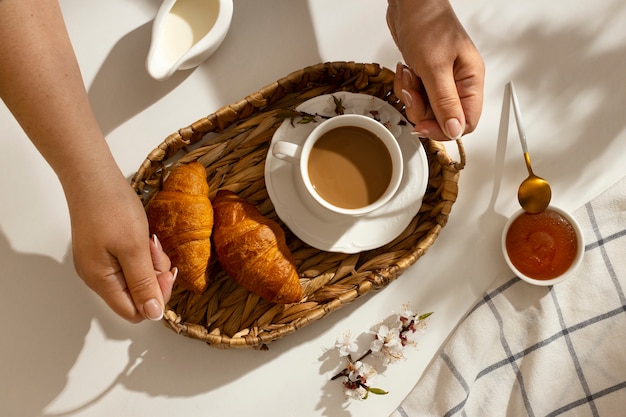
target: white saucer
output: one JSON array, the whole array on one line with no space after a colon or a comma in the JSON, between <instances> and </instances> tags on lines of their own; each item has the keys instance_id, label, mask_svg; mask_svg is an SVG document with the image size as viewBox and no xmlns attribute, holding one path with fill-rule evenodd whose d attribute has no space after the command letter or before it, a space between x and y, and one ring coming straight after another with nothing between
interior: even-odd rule
<instances>
[{"instance_id":1,"label":"white saucer","mask_svg":"<svg viewBox=\"0 0 626 417\"><path fill-rule=\"evenodd\" d=\"M338 92L331 95L318 96L303 103L296 108L297 111L326 116L336 116L334 97L341 100L345 113L366 114L376 118L387 126L396 137L403 153L405 171L399 190L388 204L362 217L354 218L337 215L335 220L322 219L312 213L301 200L294 184L296 166L275 157L268 151L265 168L265 180L268 193L278 216L296 236L309 245L320 250L347 253L356 253L377 248L388 243L398 236L409 224L420 208L428 180L428 163L426 153L418 139L410 134L412 127L398 111L385 101L369 95L344 92ZM297 119L286 119L275 133L272 141L281 140L301 144L319 121L299 125Z\"/></svg>"}]
</instances>

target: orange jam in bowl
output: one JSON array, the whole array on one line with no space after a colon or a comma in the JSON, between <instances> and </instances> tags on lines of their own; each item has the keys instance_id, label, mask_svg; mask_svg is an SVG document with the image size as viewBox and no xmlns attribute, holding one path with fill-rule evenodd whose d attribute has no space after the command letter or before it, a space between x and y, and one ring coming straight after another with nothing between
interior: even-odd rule
<instances>
[{"instance_id":1,"label":"orange jam in bowl","mask_svg":"<svg viewBox=\"0 0 626 417\"><path fill-rule=\"evenodd\" d=\"M502 243L504 255L509 266L520 278L537 285L552 285L566 278L580 263L584 250L584 244L580 227L574 218L566 212L555 207L551 206L543 212L536 214L531 214L520 210L508 221L503 234Z\"/></svg>"}]
</instances>

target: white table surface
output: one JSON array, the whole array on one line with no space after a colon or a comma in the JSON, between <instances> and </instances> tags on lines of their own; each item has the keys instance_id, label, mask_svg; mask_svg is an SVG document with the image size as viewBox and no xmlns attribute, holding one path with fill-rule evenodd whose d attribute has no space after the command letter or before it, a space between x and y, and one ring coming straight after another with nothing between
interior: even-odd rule
<instances>
[{"instance_id":1,"label":"white table surface","mask_svg":"<svg viewBox=\"0 0 626 417\"><path fill-rule=\"evenodd\" d=\"M516 188L526 174L517 137L513 135L507 146L498 147L498 131L504 83L514 79L520 98L535 172L551 181L554 203L572 211L601 192L626 174L626 136L625 125L626 7L622 0L598 0L593 2L545 1L456 0L457 13L484 56L487 70L484 111L478 130L464 139L468 163L461 176L460 193L449 223L427 255L390 286L276 342L265 353L253 350L218 350L175 334L158 323L128 324L114 314L76 276L71 261L69 220L63 193L54 174L33 147L5 107L0 107L0 268L2 278L0 332L0 416L239 416L247 414L281 416L385 416L395 409L415 383L463 314L495 278L510 274L499 252L500 232L507 216L516 209ZM104 1L60 0L98 120L124 173L130 177L147 155L165 136L297 69L326 60L377 62L393 69L400 57L386 28L384 0L236 0L232 30L216 54L194 71L179 73L164 83L151 80L144 69L152 19L161 3L157 0L110 0ZM408 349L406 361L391 365L375 382L391 393L361 401L345 401L339 382L328 381L339 362L335 355L324 355L341 332L362 333L407 302L420 312L434 311L427 333L421 335L419 349Z\"/></svg>"}]
</instances>

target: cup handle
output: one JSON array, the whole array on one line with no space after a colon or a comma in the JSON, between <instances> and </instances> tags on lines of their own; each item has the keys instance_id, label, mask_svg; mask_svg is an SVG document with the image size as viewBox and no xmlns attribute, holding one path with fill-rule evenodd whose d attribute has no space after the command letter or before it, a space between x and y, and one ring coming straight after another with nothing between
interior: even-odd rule
<instances>
[{"instance_id":1,"label":"cup handle","mask_svg":"<svg viewBox=\"0 0 626 417\"><path fill-rule=\"evenodd\" d=\"M282 141L278 141L273 144L272 148L272 152L273 156L284 161L292 163L299 163L300 156L302 149L302 147L290 142Z\"/></svg>"}]
</instances>

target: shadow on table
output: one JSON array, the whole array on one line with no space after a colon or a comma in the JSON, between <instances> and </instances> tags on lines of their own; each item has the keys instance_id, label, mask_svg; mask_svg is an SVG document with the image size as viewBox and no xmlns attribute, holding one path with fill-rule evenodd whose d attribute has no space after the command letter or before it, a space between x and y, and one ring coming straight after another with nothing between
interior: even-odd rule
<instances>
[{"instance_id":1,"label":"shadow on table","mask_svg":"<svg viewBox=\"0 0 626 417\"><path fill-rule=\"evenodd\" d=\"M0 414L8 416L20 416L27 417L40 415L41 411L62 392L68 381L68 373L82 350L85 337L89 331L91 320L95 312L88 288L76 277L71 261L66 259L61 263L44 256L19 253L12 249L4 233L0 229L0 264L2 268L3 288L0 294L0 303L3 309L0 324L3 334L0 358L0 368L3 374L0 392Z\"/></svg>"},{"instance_id":2,"label":"shadow on table","mask_svg":"<svg viewBox=\"0 0 626 417\"><path fill-rule=\"evenodd\" d=\"M145 61L151 38L152 22L149 22L129 33L117 42L100 68L88 91L90 101L97 119L105 136L112 132L116 128L131 118L158 101L169 93L191 75L191 70L176 72L170 79L163 81L159 81L152 79L145 69Z\"/></svg>"},{"instance_id":3,"label":"shadow on table","mask_svg":"<svg viewBox=\"0 0 626 417\"><path fill-rule=\"evenodd\" d=\"M189 340L166 329L162 324L145 322L132 326L111 312L106 306L75 274L70 250L62 263L44 256L17 253L10 246L4 234L0 230L0 262L3 274L3 290L0 294L0 302L4 309L0 323L4 337L0 350L0 368L4 376L0 391L0 414L9 416L63 416L76 415L94 405L107 396L111 390L123 385L129 390L146 393L151 396L186 397L207 392L244 376L252 369L275 359L286 349L298 344L275 344L269 352L245 351L225 351L209 348L203 343ZM130 340L127 364L109 386L91 398L70 400L77 402L63 411L45 411L69 388L92 383L78 377L68 386L71 371L77 363L81 354L90 354L84 347L94 319L100 324L107 338L111 340ZM100 360L105 363L114 361L104 356Z\"/></svg>"},{"instance_id":4,"label":"shadow on table","mask_svg":"<svg viewBox=\"0 0 626 417\"><path fill-rule=\"evenodd\" d=\"M593 162L611 152L623 152L624 148L619 144L626 126L623 115L626 104L626 85L623 81L622 68L626 67L626 44L621 39L604 47L598 47L599 37L605 30L614 30L624 12L623 2L617 0L600 10L583 25L557 20L549 24L539 21L518 31L514 28L504 36L494 36L493 27L488 22L501 22L497 10L482 11L473 17L472 23L476 28L474 38L489 65L487 73L497 79L514 80L519 96L535 172L549 181L553 187L553 203L559 205L562 200L579 200L579 206L587 202L579 197L595 182L603 167ZM493 154L470 155L464 181L472 181L474 188L491 187L491 200L477 203L486 208L478 222L480 233L489 238L479 243L492 246L492 253L500 253L500 234L508 216L518 209L516 189L527 175L512 112L508 144L499 136L497 143L491 138L472 137L464 142L471 148L471 140L492 140L495 146ZM493 108L499 112L505 87L503 83L491 96ZM533 153L533 143L550 142L546 152ZM534 123L549 127L546 132L533 128ZM474 169L482 166L494 166L494 170Z\"/></svg>"},{"instance_id":5,"label":"shadow on table","mask_svg":"<svg viewBox=\"0 0 626 417\"><path fill-rule=\"evenodd\" d=\"M329 375L329 380L322 388L320 400L317 406L323 416L332 417L349 417L354 415L349 408L352 401L359 401L357 392L345 388L344 384L348 379L343 372L348 370L349 361L347 357L342 357L336 347L330 347L318 358L320 363L320 374ZM358 335L352 335L352 341L357 345L357 351L351 355L352 360L361 362L365 367L369 367L369 371L359 371L365 377L368 387L374 390L385 391L385 387L378 387L376 375L382 375L388 367L403 366L402 360L396 362L392 360L387 363L383 362L383 357L372 354L370 349L381 324L385 324L391 329L401 326L397 315L394 314L382 319ZM381 394L367 393L371 401L376 401L376 396ZM405 349L417 348L415 346L407 345ZM408 331L407 336L411 341L413 337Z\"/></svg>"},{"instance_id":6,"label":"shadow on table","mask_svg":"<svg viewBox=\"0 0 626 417\"><path fill-rule=\"evenodd\" d=\"M3 312L0 324L3 334L3 342L0 348L0 368L4 376L0 391L0 415L25 417L44 416L53 417L77 415L95 406L113 390L122 386L131 391L145 393L154 397L189 397L208 392L244 377L255 368L277 359L285 351L314 338L317 331L313 326L290 337L288 343L275 342L268 352L232 349L227 351L215 349L171 332L160 323L129 324L111 312L106 306L75 274L70 249L62 263L45 256L18 253L11 248L5 235L0 230L0 261L3 273L3 290L0 295ZM77 374L69 385L71 372L78 362L81 355L93 355L93 348L84 346L95 320L100 325L107 340L131 341L128 351L128 361L109 386L88 398L69 398L63 391L72 392L78 386L93 383ZM60 399L73 404L60 411L54 410L54 403ZM119 365L104 355L94 373L108 362L115 366Z\"/></svg>"},{"instance_id":7,"label":"shadow on table","mask_svg":"<svg viewBox=\"0 0 626 417\"><path fill-rule=\"evenodd\" d=\"M196 72L206 76L211 86L211 94L216 94L223 105L230 104L299 68L318 63L320 58L307 3L276 0L261 2L253 0L242 0L235 2L231 29L219 49L197 68L176 72L168 80L156 81L145 71L145 62L151 39L152 21L141 26L126 35L115 44L99 70L88 91L89 97L97 119L106 136L129 119L146 109L170 93ZM251 85L260 79L265 81L260 85ZM200 90L193 93L208 94ZM164 132L164 137L171 132ZM289 19L281 18L288 15Z\"/></svg>"},{"instance_id":8,"label":"shadow on table","mask_svg":"<svg viewBox=\"0 0 626 417\"><path fill-rule=\"evenodd\" d=\"M243 351L219 351L170 332L159 323L144 323L131 326L108 310L105 304L81 282L74 271L70 248L62 263L43 256L15 253L4 235L0 232L0 259L5 279L5 287L0 299L4 308L2 329L5 334L0 364L4 375L13 375L0 392L1 414L29 417L39 415L57 416L78 414L95 405L118 386L151 396L188 397L208 392L243 377L253 369L277 358L283 352L311 337L312 328L293 336L290 343L273 345L269 352ZM154 81L145 70L145 58L150 40L151 22L138 27L116 43L98 71L88 92L97 120L106 135L123 123L166 96L196 71L206 75L224 97L240 99L264 85L250 85L249 79L267 78L268 84L294 70L320 61L307 2L274 1L274 6L251 0L236 1L232 29L219 50L197 69L178 72L166 82ZM111 384L90 399L70 399L75 405L66 411L45 413L58 399L68 400L62 392L90 382L81 380L79 375L70 385L70 372L88 348L85 344L95 319L101 327L107 339L131 342L128 351L128 362ZM275 6L283 9L282 15L291 17L286 20L276 21Z\"/></svg>"},{"instance_id":9,"label":"shadow on table","mask_svg":"<svg viewBox=\"0 0 626 417\"><path fill-rule=\"evenodd\" d=\"M624 12L623 2L616 0L598 10L598 15L590 15L584 25L556 20L548 25L542 22L529 25L525 30L518 32L514 28L504 36L493 37L488 21L500 21L493 11L479 14L474 18L474 26L484 28L474 35L480 47L481 39L485 46L481 52L493 61L491 72L507 71L508 75L499 73L514 81L519 95L535 171L557 186L553 195L555 202L562 195L583 190L595 181L601 168L592 162L608 152L616 152L614 144L626 127L622 111L626 106L626 85L623 81L623 69L626 65L626 45L621 38L600 47L603 32L613 30L622 23ZM532 141L559 143L546 152L532 154ZM533 122L552 127L546 132L533 130ZM521 147L516 143L512 148L519 152L519 167L523 166ZM523 177L511 188L513 199L517 188ZM501 99L504 88L503 84L498 91L497 99ZM509 142L519 142L516 136L510 138Z\"/></svg>"},{"instance_id":10,"label":"shadow on table","mask_svg":"<svg viewBox=\"0 0 626 417\"><path fill-rule=\"evenodd\" d=\"M4 288L0 299L3 307L2 328L4 336L0 364L6 378L0 396L4 415L38 416L66 387L69 373L81 353L93 319L99 320L108 338L116 340L131 340L128 363L111 387L121 384L131 390L154 396L185 397L207 392L243 377L252 369L277 358L282 352L310 339L317 329L307 328L289 337L289 342L279 342L262 355L254 351L212 351L201 343L194 343L173 333L164 337L164 329L157 325L122 326L118 318L94 301L95 297L75 275L69 254L61 264L47 257L17 253L10 246L5 236L0 231L0 263L3 269ZM513 38L489 41L491 53L513 49L522 55L521 62L512 75L519 91L526 91L529 96L551 97L555 120L569 108L590 97L599 96L603 101L593 103L580 125L583 129L567 134L557 155L542 155L540 159L556 161L567 160L572 169L570 180L577 177L577 186L583 186L591 178L579 174L585 170L585 163L601 155L616 136L624 129L623 112L626 89L619 69L626 67L626 48L622 45L591 53L590 45L596 40L595 32L584 31L577 27L549 28L539 25ZM281 75L319 60L307 7L300 2L281 2L281 6L294 8L291 22L276 22L261 17L269 9L252 0L236 3L233 30L216 55L199 68L218 83L220 79L229 80L221 84L225 96L241 97L260 86L238 84L247 71L267 71L268 82L274 81L277 70ZM179 73L165 83L159 83L149 78L144 69L145 53L149 40L149 25L145 24L121 39L111 52L95 79L88 93L105 134L159 100L183 82L193 71ZM329 412L340 407L342 400L321 392L320 408ZM285 36L283 23L298 28L298 36ZM557 180L549 165L544 167L546 177ZM341 319L342 314L335 312L330 321ZM610 25L611 16L608 12L605 24ZM106 390L90 404L107 394ZM263 32L263 36L255 36L257 31Z\"/></svg>"},{"instance_id":11,"label":"shadow on table","mask_svg":"<svg viewBox=\"0 0 626 417\"><path fill-rule=\"evenodd\" d=\"M614 69L626 66L626 51L620 46L590 55L588 46L595 40L594 35L576 28L547 29L540 24L514 38L501 41L490 41L492 51L505 51L513 47L522 54L521 63L510 77L516 81L519 90L530 96L553 97L555 117L592 91L607 99L587 113L587 120L579 123L586 128L570 135L563 143L558 155L541 155L535 161L568 159L576 174L584 170L585 162L601 154L610 142L623 128L621 114L626 88L620 81L622 75ZM119 334L114 337L127 337L133 341L129 349L129 361L116 382L133 391L144 392L151 396L185 397L210 391L244 376L248 372L261 364L278 359L282 352L307 340L315 330L305 329L289 337L289 342L279 343L260 356L256 351L213 351L200 343L191 343L183 337L172 334L164 337L163 330L153 326L142 335L132 334ZM259 18L263 12L253 1L235 10L236 28L227 38L218 54L197 69L207 73L211 80L241 80L249 70L267 71L268 83L276 78L272 71L279 71L281 75L315 61L316 51L314 44L304 44L306 37L283 37L276 22ZM153 92L120 110L120 114L107 121L110 128L136 113L185 79L174 79L157 94ZM321 394L319 408L327 416L342 410L345 415L351 415L339 387L329 384ZM497 217L501 224L494 224L492 214L481 218L483 230L491 236L498 234L506 218L502 216ZM241 85L235 82L225 82L222 88L235 90L224 95L242 97L259 86ZM485 160L469 160L470 166L488 165L493 155L481 155ZM500 147L496 152L498 160L496 169L500 171L506 154ZM552 173L549 166L544 165L546 177L556 180L556 172ZM254 21L256 30L265 32L263 37L255 37L251 28ZM140 28L132 37L147 36L146 28ZM113 322L105 326L110 337L115 333ZM493 199L497 197L500 185L498 181L493 190ZM207 375L228 375L228 378L208 378ZM482 174L492 180L494 171ZM479 244L493 241L483 237ZM490 187L492 181L485 181L483 187ZM488 210L493 210L494 201L490 201ZM493 254L500 249L493 243ZM273 63L263 66L263 59ZM330 321L339 319L341 315L335 315ZM270 42L265 35L270 30ZM587 181L583 176L578 182Z\"/></svg>"}]
</instances>

